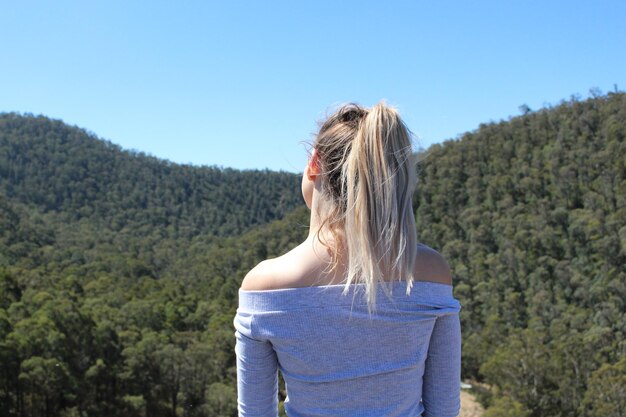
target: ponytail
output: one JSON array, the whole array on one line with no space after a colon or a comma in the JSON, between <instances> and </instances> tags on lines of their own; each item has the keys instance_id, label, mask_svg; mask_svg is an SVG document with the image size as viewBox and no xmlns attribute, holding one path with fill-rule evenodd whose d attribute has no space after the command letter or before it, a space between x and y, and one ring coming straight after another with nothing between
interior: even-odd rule
<instances>
[{"instance_id":1,"label":"ponytail","mask_svg":"<svg viewBox=\"0 0 626 417\"><path fill-rule=\"evenodd\" d=\"M347 258L346 293L352 283L363 283L370 311L375 306L378 283L389 295L389 287L384 283L406 279L408 294L412 284L417 240L414 214L412 208L412 195L416 181L415 165L409 132L395 109L379 103L368 111L355 105L345 106L326 122L320 131L316 145L322 161L330 161L325 171L329 173L329 191L336 202L335 214L326 219L331 228L340 224L343 228Z\"/></svg>"}]
</instances>

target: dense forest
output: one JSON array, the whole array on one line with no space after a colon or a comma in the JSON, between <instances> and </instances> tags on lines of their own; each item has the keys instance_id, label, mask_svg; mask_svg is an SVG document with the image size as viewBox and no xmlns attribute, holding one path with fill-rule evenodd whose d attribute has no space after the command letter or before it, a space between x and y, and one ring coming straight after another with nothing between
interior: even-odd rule
<instances>
[{"instance_id":1,"label":"dense forest","mask_svg":"<svg viewBox=\"0 0 626 417\"><path fill-rule=\"evenodd\" d=\"M166 238L189 237L205 234L224 236L238 235L252 227L281 217L300 204L299 190L300 180L298 176L268 171L245 171L175 164L138 152L125 151L110 142L104 141L85 131L45 117L26 117L15 114L0 114L0 190L8 199L35 207L42 212L56 211L67 222L86 220L115 231L125 230L135 235L151 234L155 228Z\"/></svg>"},{"instance_id":2,"label":"dense forest","mask_svg":"<svg viewBox=\"0 0 626 417\"><path fill-rule=\"evenodd\" d=\"M455 278L455 294L463 305L461 316L463 332L463 377L487 381L496 388L488 416L625 416L626 410L626 94L614 93L581 101L573 99L558 106L524 114L505 122L487 124L455 141L433 146L421 164L420 183L415 197L417 226L421 239L441 251L450 262Z\"/></svg>"},{"instance_id":3,"label":"dense forest","mask_svg":"<svg viewBox=\"0 0 626 417\"><path fill-rule=\"evenodd\" d=\"M308 214L299 199L299 177L293 174L179 165L122 149L83 130L41 116L2 114L0 118L0 408L3 416L236 416L236 384L233 318L237 304L237 290L246 271L263 258L278 256L297 244L307 234ZM414 200L419 240L444 253L453 271L455 296L460 300L463 335L463 378L491 386L480 395L490 417L624 416L626 412L626 93L611 93L582 100L576 98L505 121L481 125L477 130L428 149L419 159L419 183Z\"/></svg>"}]
</instances>

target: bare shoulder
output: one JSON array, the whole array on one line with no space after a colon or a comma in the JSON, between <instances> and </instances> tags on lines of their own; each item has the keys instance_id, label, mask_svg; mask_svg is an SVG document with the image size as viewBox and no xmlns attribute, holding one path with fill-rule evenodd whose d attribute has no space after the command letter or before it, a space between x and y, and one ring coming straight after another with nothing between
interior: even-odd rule
<instances>
[{"instance_id":1,"label":"bare shoulder","mask_svg":"<svg viewBox=\"0 0 626 417\"><path fill-rule=\"evenodd\" d=\"M246 291L259 291L270 290L301 286L298 282L298 278L302 273L303 259L300 254L302 250L303 244L278 257L265 260L256 265L245 277L240 288Z\"/></svg>"},{"instance_id":2,"label":"bare shoulder","mask_svg":"<svg viewBox=\"0 0 626 417\"><path fill-rule=\"evenodd\" d=\"M320 261L320 258L313 249L310 242L305 241L288 252L278 257L261 262L248 273L242 282L241 289L245 291L259 291L292 288L305 287L313 285L327 284L324 274L325 268L327 265Z\"/></svg>"},{"instance_id":3,"label":"bare shoulder","mask_svg":"<svg viewBox=\"0 0 626 417\"><path fill-rule=\"evenodd\" d=\"M241 285L241 289L247 291L257 291L275 289L277 285L274 265L276 260L274 259L270 259L261 262L248 272Z\"/></svg>"},{"instance_id":4,"label":"bare shoulder","mask_svg":"<svg viewBox=\"0 0 626 417\"><path fill-rule=\"evenodd\" d=\"M442 255L440 253L426 245L420 243L417 247L417 251L414 274L416 281L428 281L452 285L452 277L449 265Z\"/></svg>"}]
</instances>

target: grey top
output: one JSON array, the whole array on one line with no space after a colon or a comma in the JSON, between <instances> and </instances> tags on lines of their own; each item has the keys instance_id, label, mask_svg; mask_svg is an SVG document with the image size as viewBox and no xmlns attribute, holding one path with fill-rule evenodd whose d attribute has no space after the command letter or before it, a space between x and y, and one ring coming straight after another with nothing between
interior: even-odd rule
<instances>
[{"instance_id":1,"label":"grey top","mask_svg":"<svg viewBox=\"0 0 626 417\"><path fill-rule=\"evenodd\" d=\"M285 410L289 417L353 416L456 417L460 409L461 334L459 316L461 305L452 295L452 285L416 280L408 296L405 282L394 282L391 286L391 297L387 297L379 283L375 312L370 315L363 295L363 284L352 285L347 295L343 295L344 285L337 285L258 291L239 291L239 307L235 318L239 417L261 416L274 417L278 416L277 369L283 374L287 391Z\"/></svg>"}]
</instances>

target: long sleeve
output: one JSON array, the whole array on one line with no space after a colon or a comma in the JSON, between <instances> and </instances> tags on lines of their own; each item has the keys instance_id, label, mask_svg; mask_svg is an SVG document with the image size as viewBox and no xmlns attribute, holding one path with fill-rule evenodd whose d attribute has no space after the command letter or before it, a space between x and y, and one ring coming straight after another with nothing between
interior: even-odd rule
<instances>
[{"instance_id":1,"label":"long sleeve","mask_svg":"<svg viewBox=\"0 0 626 417\"><path fill-rule=\"evenodd\" d=\"M288 400L285 404L285 413L290 416L345 417L402 417L420 415L424 417L456 417L460 407L460 302L453 297L451 285L426 281L416 281L408 295L405 281L394 281L388 294L382 285L378 287L376 312L369 311L362 284L351 285L346 295L344 285L315 286L268 290L240 290L238 308L235 318L239 417L278 417L277 372L281 372L285 380Z\"/></svg>"},{"instance_id":2,"label":"long sleeve","mask_svg":"<svg viewBox=\"0 0 626 417\"><path fill-rule=\"evenodd\" d=\"M238 312L234 322L236 330L236 345L235 350L237 358L238 400L239 417L278 417L278 363L276 354L270 342L254 336L252 327L253 315Z\"/></svg>"},{"instance_id":3,"label":"long sleeve","mask_svg":"<svg viewBox=\"0 0 626 417\"><path fill-rule=\"evenodd\" d=\"M458 313L443 315L437 318L432 332L425 367L423 382L422 401L425 409L423 417L457 417L460 410L460 378L461 356L461 331Z\"/></svg>"}]
</instances>

